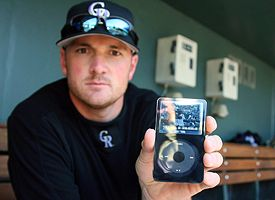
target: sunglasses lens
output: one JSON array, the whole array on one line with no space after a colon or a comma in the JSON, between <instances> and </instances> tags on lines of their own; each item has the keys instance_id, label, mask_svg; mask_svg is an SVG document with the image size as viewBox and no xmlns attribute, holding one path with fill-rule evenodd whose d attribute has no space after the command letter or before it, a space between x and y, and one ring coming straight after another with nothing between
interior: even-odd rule
<instances>
[{"instance_id":1,"label":"sunglasses lens","mask_svg":"<svg viewBox=\"0 0 275 200\"><path fill-rule=\"evenodd\" d=\"M129 33L131 29L131 26L126 22L120 19L107 19L105 23L106 23L106 27L109 32L113 35L120 35L127 36Z\"/></svg>"},{"instance_id":2,"label":"sunglasses lens","mask_svg":"<svg viewBox=\"0 0 275 200\"><path fill-rule=\"evenodd\" d=\"M82 27L84 32L87 32L95 28L95 25L96 27L98 21L97 18L93 18L89 19L84 22L83 21Z\"/></svg>"}]
</instances>

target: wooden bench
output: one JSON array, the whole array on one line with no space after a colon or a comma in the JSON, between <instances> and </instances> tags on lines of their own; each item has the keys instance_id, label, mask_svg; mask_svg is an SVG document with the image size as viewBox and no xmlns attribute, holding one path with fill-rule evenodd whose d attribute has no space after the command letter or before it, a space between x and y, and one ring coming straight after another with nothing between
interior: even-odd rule
<instances>
[{"instance_id":1,"label":"wooden bench","mask_svg":"<svg viewBox=\"0 0 275 200\"><path fill-rule=\"evenodd\" d=\"M228 143L224 143L223 147L220 151L224 158L224 161L221 167L216 170L219 174L221 178L220 185L229 184L236 184L275 179L275 149L268 147L258 146L260 147L253 147L249 145L242 144Z\"/></svg>"},{"instance_id":2,"label":"wooden bench","mask_svg":"<svg viewBox=\"0 0 275 200\"><path fill-rule=\"evenodd\" d=\"M8 161L8 150L7 133L7 129L4 125L0 125L0 199L3 200L14 200L16 199L11 185L9 181L9 176L7 163Z\"/></svg>"}]
</instances>

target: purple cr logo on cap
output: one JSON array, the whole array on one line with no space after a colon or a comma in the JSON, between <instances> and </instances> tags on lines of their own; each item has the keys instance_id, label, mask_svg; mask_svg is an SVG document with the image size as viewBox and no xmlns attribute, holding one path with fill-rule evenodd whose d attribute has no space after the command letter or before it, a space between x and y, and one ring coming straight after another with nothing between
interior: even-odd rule
<instances>
[{"instance_id":1,"label":"purple cr logo on cap","mask_svg":"<svg viewBox=\"0 0 275 200\"><path fill-rule=\"evenodd\" d=\"M94 15L92 16L97 16L97 17L105 19L109 17L110 15L110 14L109 10L105 9L105 3L103 2L95 2L91 4L88 9L89 14Z\"/></svg>"}]
</instances>

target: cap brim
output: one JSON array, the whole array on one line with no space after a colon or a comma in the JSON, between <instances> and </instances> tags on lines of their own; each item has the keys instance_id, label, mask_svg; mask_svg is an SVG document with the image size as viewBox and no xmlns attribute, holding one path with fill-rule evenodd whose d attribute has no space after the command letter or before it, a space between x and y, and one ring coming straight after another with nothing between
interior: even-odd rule
<instances>
[{"instance_id":1,"label":"cap brim","mask_svg":"<svg viewBox=\"0 0 275 200\"><path fill-rule=\"evenodd\" d=\"M114 36L108 34L102 33L84 33L86 34L82 34L74 36L64 39L57 41L56 44L58 47L66 47L68 45L74 40L81 37L93 35L104 35L104 36L112 38L118 40L128 46L131 50L135 52L139 52L139 49L125 41Z\"/></svg>"}]
</instances>

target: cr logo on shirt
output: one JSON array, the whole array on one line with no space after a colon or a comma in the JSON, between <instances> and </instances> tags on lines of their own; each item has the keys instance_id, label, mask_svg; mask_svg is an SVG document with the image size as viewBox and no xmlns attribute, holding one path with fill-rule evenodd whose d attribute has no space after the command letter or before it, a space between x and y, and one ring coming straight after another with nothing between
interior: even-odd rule
<instances>
[{"instance_id":1,"label":"cr logo on shirt","mask_svg":"<svg viewBox=\"0 0 275 200\"><path fill-rule=\"evenodd\" d=\"M105 147L104 145L105 148L110 148L114 146L112 143L112 136L110 135L109 134L107 130L102 130L99 135L100 142L101 141L105 143Z\"/></svg>"}]
</instances>

